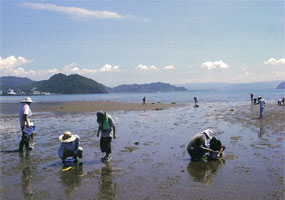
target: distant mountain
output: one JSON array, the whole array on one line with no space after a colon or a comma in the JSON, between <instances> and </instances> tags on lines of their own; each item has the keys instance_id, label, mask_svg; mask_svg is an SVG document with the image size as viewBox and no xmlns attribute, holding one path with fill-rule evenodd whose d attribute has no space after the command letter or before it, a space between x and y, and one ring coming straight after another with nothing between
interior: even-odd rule
<instances>
[{"instance_id":1,"label":"distant mountain","mask_svg":"<svg viewBox=\"0 0 285 200\"><path fill-rule=\"evenodd\" d=\"M229 90L233 91L244 90L250 90L248 91L255 90L263 90L276 89L276 85L277 85L281 82L279 81L263 81L265 82L261 82L243 83L197 83L180 85L178 86L183 86L187 88L189 90Z\"/></svg>"},{"instance_id":2,"label":"distant mountain","mask_svg":"<svg viewBox=\"0 0 285 200\"><path fill-rule=\"evenodd\" d=\"M111 89L111 91L109 87L109 92L120 93L143 93L148 92L146 93L161 92L166 92L183 91L187 91L187 89L183 87L177 87L166 83L156 82L158 83L142 84L137 84L125 85L127 84L120 85Z\"/></svg>"},{"instance_id":3,"label":"distant mountain","mask_svg":"<svg viewBox=\"0 0 285 200\"><path fill-rule=\"evenodd\" d=\"M276 89L285 89L285 82L281 82L277 87Z\"/></svg>"},{"instance_id":4,"label":"distant mountain","mask_svg":"<svg viewBox=\"0 0 285 200\"><path fill-rule=\"evenodd\" d=\"M4 92L5 92L9 89L13 89L15 90L25 85L28 85L36 82L31 80L31 79L19 77L11 76L3 76L5 77L0 77L0 89Z\"/></svg>"},{"instance_id":5,"label":"distant mountain","mask_svg":"<svg viewBox=\"0 0 285 200\"><path fill-rule=\"evenodd\" d=\"M68 76L60 73L53 76L48 80L39 81L37 82L23 87L22 90L27 92L34 88L38 91L42 92L46 92L60 94L84 94L103 93L107 93L105 89L105 86L91 79L81 76L77 74L70 75Z\"/></svg>"}]
</instances>

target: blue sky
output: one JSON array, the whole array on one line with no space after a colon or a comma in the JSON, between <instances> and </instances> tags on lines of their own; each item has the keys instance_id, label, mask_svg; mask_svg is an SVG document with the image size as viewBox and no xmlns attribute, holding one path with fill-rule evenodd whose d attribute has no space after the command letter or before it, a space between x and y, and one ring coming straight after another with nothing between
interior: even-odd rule
<instances>
[{"instance_id":1,"label":"blue sky","mask_svg":"<svg viewBox=\"0 0 285 200\"><path fill-rule=\"evenodd\" d=\"M259 1L249 0L236 0L208 1L204 0L188 1L82 1L31 1L1 0L1 41L0 68L1 76L10 75L28 77L34 80L44 80L57 73L72 74L76 73L93 79L108 86L115 86L120 84L147 83L160 81L175 84L206 82L249 82L285 79L285 41L284 24L285 14L284 1L274 0Z\"/></svg>"}]
</instances>

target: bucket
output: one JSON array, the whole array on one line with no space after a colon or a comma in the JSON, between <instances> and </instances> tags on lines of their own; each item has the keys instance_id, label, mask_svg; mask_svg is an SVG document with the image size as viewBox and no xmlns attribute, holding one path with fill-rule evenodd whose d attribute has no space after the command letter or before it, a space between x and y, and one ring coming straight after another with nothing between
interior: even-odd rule
<instances>
[{"instance_id":1,"label":"bucket","mask_svg":"<svg viewBox=\"0 0 285 200\"><path fill-rule=\"evenodd\" d=\"M66 158L64 161L64 165L67 166L73 166L74 162L74 159L70 157Z\"/></svg>"},{"instance_id":2,"label":"bucket","mask_svg":"<svg viewBox=\"0 0 285 200\"><path fill-rule=\"evenodd\" d=\"M218 152L213 152L215 153L210 153L210 159L213 159L214 160L218 158Z\"/></svg>"}]
</instances>

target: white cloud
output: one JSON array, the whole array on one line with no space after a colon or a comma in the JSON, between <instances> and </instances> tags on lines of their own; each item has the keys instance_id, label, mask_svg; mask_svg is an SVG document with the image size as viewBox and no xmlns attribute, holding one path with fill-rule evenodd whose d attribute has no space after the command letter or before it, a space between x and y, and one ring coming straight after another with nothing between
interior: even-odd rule
<instances>
[{"instance_id":1,"label":"white cloud","mask_svg":"<svg viewBox=\"0 0 285 200\"><path fill-rule=\"evenodd\" d=\"M210 61L205 62L199 67L201 68L205 68L209 70L218 68L223 69L227 69L228 67L228 65L221 60L219 61L212 62Z\"/></svg>"},{"instance_id":2,"label":"white cloud","mask_svg":"<svg viewBox=\"0 0 285 200\"><path fill-rule=\"evenodd\" d=\"M63 69L58 71L59 73L60 71L66 74L74 73L83 74L92 74L100 72L110 72L117 71L119 70L119 66L112 66L108 64L104 65L102 68L98 69L97 69L79 68L78 64L74 63L70 63L70 64L65 66Z\"/></svg>"},{"instance_id":3,"label":"white cloud","mask_svg":"<svg viewBox=\"0 0 285 200\"><path fill-rule=\"evenodd\" d=\"M104 19L121 19L126 17L117 13L105 10L103 11L90 10L76 7L56 6L58 5L47 3L36 3L26 2L21 5L28 7L29 8L30 8L38 10L44 10L58 12L76 16L80 16L97 18Z\"/></svg>"},{"instance_id":4,"label":"white cloud","mask_svg":"<svg viewBox=\"0 0 285 200\"><path fill-rule=\"evenodd\" d=\"M153 65L148 67L148 66L141 64L139 64L136 68L137 70L142 71L154 71L158 70L156 66Z\"/></svg>"},{"instance_id":5,"label":"white cloud","mask_svg":"<svg viewBox=\"0 0 285 200\"><path fill-rule=\"evenodd\" d=\"M51 69L49 69L48 72L51 73L59 73L59 70L55 68Z\"/></svg>"},{"instance_id":6,"label":"white cloud","mask_svg":"<svg viewBox=\"0 0 285 200\"><path fill-rule=\"evenodd\" d=\"M100 69L99 68L99 72L105 72L118 71L119 67L120 66L116 66L112 67L111 65L107 64L105 65Z\"/></svg>"},{"instance_id":7,"label":"white cloud","mask_svg":"<svg viewBox=\"0 0 285 200\"><path fill-rule=\"evenodd\" d=\"M29 63L33 62L32 60L28 60L23 57L20 57L20 56L16 58L15 56L10 56L4 59L1 56L0 59L0 68L1 72L3 70L11 70L15 67L16 67Z\"/></svg>"},{"instance_id":8,"label":"white cloud","mask_svg":"<svg viewBox=\"0 0 285 200\"><path fill-rule=\"evenodd\" d=\"M264 64L268 64L277 65L285 64L285 58L280 58L282 59L277 60L274 58L270 58L270 59L264 62Z\"/></svg>"},{"instance_id":9,"label":"white cloud","mask_svg":"<svg viewBox=\"0 0 285 200\"><path fill-rule=\"evenodd\" d=\"M175 66L171 65L169 66L165 66L164 69L167 70L175 70L177 68Z\"/></svg>"}]
</instances>

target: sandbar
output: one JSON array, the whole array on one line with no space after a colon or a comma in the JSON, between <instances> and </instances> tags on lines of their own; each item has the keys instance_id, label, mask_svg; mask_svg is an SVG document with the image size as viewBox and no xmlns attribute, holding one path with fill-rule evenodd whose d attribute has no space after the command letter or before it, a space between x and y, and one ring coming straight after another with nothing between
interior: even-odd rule
<instances>
[{"instance_id":1,"label":"sandbar","mask_svg":"<svg viewBox=\"0 0 285 200\"><path fill-rule=\"evenodd\" d=\"M85 102L60 102L44 103L40 103L42 104L36 106L36 111L41 112L41 111L60 112L68 112L66 113L75 112L94 112L102 110L105 111L133 111L154 110L163 110L168 109L174 107L179 107L184 106L184 104L168 103L170 104L162 103L150 103L144 104L134 103L112 102L107 101L107 102L100 101L92 102L87 102L83 101Z\"/></svg>"}]
</instances>

